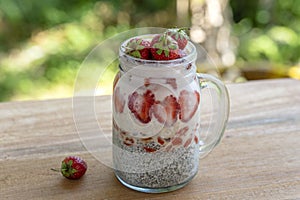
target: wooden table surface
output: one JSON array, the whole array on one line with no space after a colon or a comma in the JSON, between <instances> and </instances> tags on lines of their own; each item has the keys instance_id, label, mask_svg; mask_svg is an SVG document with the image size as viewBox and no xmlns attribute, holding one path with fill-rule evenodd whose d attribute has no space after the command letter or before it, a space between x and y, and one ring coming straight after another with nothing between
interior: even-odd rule
<instances>
[{"instance_id":1,"label":"wooden table surface","mask_svg":"<svg viewBox=\"0 0 300 200\"><path fill-rule=\"evenodd\" d=\"M219 146L208 156L201 161L198 175L185 187L174 192L159 194L147 194L134 191L127 188L117 181L111 169L104 165L88 152L83 145L77 132L73 118L72 99L64 99L41 101L9 102L0 104L0 199L91 199L214 199L300 199L300 81L288 79L276 79L278 80L257 81L228 85L231 102L231 111L228 125L223 139ZM62 159L67 155L77 155L83 157L87 162L89 167L85 176L76 181L69 180L50 170L50 168L59 167ZM111 132L111 109L110 96L102 96L96 99L103 106L97 111L101 118L104 132Z\"/></svg>"}]
</instances>

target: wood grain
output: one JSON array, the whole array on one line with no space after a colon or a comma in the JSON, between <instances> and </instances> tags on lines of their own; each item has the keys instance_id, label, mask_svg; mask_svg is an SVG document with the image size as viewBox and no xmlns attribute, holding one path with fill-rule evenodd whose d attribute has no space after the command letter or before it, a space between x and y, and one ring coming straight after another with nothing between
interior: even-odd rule
<instances>
[{"instance_id":1,"label":"wood grain","mask_svg":"<svg viewBox=\"0 0 300 200\"><path fill-rule=\"evenodd\" d=\"M121 185L115 178L111 169L103 164L87 151L82 142L76 128L73 114L72 99L64 99L40 101L13 102L0 104L0 199L105 199L218 199L300 199L300 81L288 79L276 79L278 80L258 81L228 85L231 101L231 112L229 122L222 142L210 155L200 161L200 169L198 174L191 183L182 189L173 192L162 194L147 194L133 191ZM87 161L89 167L85 176L77 181L70 181L49 169L58 166L65 155L79 155ZM105 135L109 137L111 130L111 96L101 96L96 99L96 116ZM97 124L93 123L88 112L80 118L84 130L92 134L97 128ZM76 105L85 112L84 105Z\"/></svg>"}]
</instances>

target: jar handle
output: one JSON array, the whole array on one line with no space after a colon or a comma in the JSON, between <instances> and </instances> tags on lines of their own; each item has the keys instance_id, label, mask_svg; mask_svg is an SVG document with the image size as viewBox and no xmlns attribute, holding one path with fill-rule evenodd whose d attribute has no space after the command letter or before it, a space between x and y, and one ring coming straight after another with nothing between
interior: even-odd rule
<instances>
[{"instance_id":1,"label":"jar handle","mask_svg":"<svg viewBox=\"0 0 300 200\"><path fill-rule=\"evenodd\" d=\"M205 135L200 135L200 158L203 158L211 152L216 146L220 141L222 137L225 130L229 115L229 105L230 105L228 92L226 87L222 81L218 79L211 75L199 73L197 73L197 76L201 90L209 90L211 97L211 101L213 109L212 114L207 132ZM205 104L202 100L201 105L201 110ZM200 128L200 132L201 134L201 126Z\"/></svg>"}]
</instances>

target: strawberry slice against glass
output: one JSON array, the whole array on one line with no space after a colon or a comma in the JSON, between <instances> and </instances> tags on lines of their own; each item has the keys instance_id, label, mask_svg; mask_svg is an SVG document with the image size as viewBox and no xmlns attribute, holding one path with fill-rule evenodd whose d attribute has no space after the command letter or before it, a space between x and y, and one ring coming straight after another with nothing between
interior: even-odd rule
<instances>
[{"instance_id":1,"label":"strawberry slice against glass","mask_svg":"<svg viewBox=\"0 0 300 200\"><path fill-rule=\"evenodd\" d=\"M128 107L129 109L140 122L144 123L148 123L151 121L150 110L155 101L155 97L153 93L149 90L147 90L144 94L140 94L135 91L128 97Z\"/></svg>"},{"instance_id":2,"label":"strawberry slice against glass","mask_svg":"<svg viewBox=\"0 0 300 200\"><path fill-rule=\"evenodd\" d=\"M153 112L154 116L160 123L164 123L165 125L169 127L171 126L177 121L179 109L180 108L178 103L176 99L177 98L172 95L170 95L166 97L165 98L162 102L157 102L157 103L153 105Z\"/></svg>"},{"instance_id":3,"label":"strawberry slice against glass","mask_svg":"<svg viewBox=\"0 0 300 200\"><path fill-rule=\"evenodd\" d=\"M182 92L181 90L178 101L180 108L179 119L183 122L188 122L194 115L198 108L198 106L200 102L200 96L199 92L195 91L193 91L183 90Z\"/></svg>"}]
</instances>

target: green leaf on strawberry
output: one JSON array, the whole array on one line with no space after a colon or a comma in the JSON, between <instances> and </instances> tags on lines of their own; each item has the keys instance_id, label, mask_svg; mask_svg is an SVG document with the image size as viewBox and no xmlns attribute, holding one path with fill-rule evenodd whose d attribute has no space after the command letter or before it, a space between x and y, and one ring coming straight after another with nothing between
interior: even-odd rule
<instances>
[{"instance_id":1,"label":"green leaf on strawberry","mask_svg":"<svg viewBox=\"0 0 300 200\"><path fill-rule=\"evenodd\" d=\"M162 49L159 49L155 52L159 55L161 55L163 51Z\"/></svg>"},{"instance_id":2,"label":"green leaf on strawberry","mask_svg":"<svg viewBox=\"0 0 300 200\"><path fill-rule=\"evenodd\" d=\"M142 59L150 59L150 42L142 39L140 38L134 38L130 40L125 47L125 53L134 57Z\"/></svg>"},{"instance_id":3,"label":"green leaf on strawberry","mask_svg":"<svg viewBox=\"0 0 300 200\"><path fill-rule=\"evenodd\" d=\"M133 56L137 58L141 58L141 55L139 51L135 50L136 51L132 51L131 54Z\"/></svg>"}]
</instances>

